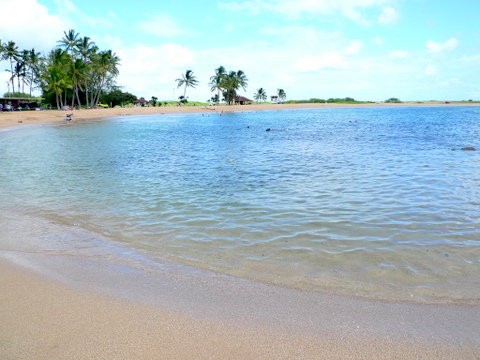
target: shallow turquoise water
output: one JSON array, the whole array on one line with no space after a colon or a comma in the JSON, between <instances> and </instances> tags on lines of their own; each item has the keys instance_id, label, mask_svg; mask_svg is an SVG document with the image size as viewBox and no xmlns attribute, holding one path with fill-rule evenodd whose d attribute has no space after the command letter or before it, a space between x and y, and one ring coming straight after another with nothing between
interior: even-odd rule
<instances>
[{"instance_id":1,"label":"shallow turquoise water","mask_svg":"<svg viewBox=\"0 0 480 360\"><path fill-rule=\"evenodd\" d=\"M76 225L108 239L142 249L159 262L166 258L227 274L298 288L393 300L478 303L480 297L480 151L461 151L466 146L480 147L480 107L407 107L403 108L364 108L303 110L218 114L165 115L121 118L95 123L34 127L0 133L0 210L22 213L48 220L55 224Z\"/></svg>"}]
</instances>

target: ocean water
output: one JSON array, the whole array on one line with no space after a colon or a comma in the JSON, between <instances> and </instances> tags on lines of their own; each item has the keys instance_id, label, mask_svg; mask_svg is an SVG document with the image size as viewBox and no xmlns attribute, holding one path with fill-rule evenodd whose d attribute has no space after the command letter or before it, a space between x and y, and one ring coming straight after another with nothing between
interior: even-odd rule
<instances>
[{"instance_id":1,"label":"ocean water","mask_svg":"<svg viewBox=\"0 0 480 360\"><path fill-rule=\"evenodd\" d=\"M159 264L167 260L228 275L300 289L392 301L480 304L480 107L404 107L399 108L345 108L212 114L162 115L118 118L101 122L32 127L0 132L0 227L12 229L12 220L41 232L42 251L48 251L49 227L79 228L96 237L140 251ZM96 245L70 242L66 234L61 240L74 250L95 254ZM4 247L8 236L0 231L0 243ZM465 146L474 146L478 151L463 151ZM9 249L24 245L8 243Z\"/></svg>"}]
</instances>

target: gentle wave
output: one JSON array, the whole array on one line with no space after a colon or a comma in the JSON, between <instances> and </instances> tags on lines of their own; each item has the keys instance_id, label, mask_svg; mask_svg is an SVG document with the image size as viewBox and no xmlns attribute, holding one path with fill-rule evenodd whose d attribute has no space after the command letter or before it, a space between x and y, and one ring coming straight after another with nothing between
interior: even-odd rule
<instances>
[{"instance_id":1,"label":"gentle wave","mask_svg":"<svg viewBox=\"0 0 480 360\"><path fill-rule=\"evenodd\" d=\"M50 219L54 223L73 224L116 241L143 249L151 254L219 272L290 287L391 300L478 303L480 296L480 151L461 151L464 146L479 146L480 111L474 107L436 108L407 108L303 110L279 112L240 113L205 117L196 115L139 117L79 125L28 129L0 133L0 200L32 215Z\"/></svg>"}]
</instances>

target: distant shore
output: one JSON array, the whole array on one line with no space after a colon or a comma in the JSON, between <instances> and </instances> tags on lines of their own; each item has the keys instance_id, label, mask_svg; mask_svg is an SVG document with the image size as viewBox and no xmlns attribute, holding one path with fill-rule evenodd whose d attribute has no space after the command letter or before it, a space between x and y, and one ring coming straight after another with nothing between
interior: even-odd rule
<instances>
[{"instance_id":1,"label":"distant shore","mask_svg":"<svg viewBox=\"0 0 480 360\"><path fill-rule=\"evenodd\" d=\"M9 127L22 126L32 124L43 124L66 123L65 118L67 114L73 114L72 121L76 122L90 120L98 120L108 118L135 115L166 114L185 113L216 113L229 112L252 111L278 110L332 108L365 107L387 107L420 106L480 106L480 103L446 103L436 102L406 103L397 104L385 103L349 104L322 103L282 104L260 103L260 104L224 106L174 106L152 107L119 107L102 109L62 110L20 111L12 112L0 112L0 129Z\"/></svg>"}]
</instances>

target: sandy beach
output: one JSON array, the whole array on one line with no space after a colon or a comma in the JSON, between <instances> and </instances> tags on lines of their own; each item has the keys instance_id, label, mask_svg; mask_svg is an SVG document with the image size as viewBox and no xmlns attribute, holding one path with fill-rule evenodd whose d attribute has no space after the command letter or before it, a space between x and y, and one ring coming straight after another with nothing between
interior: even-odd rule
<instances>
[{"instance_id":1,"label":"sandy beach","mask_svg":"<svg viewBox=\"0 0 480 360\"><path fill-rule=\"evenodd\" d=\"M478 332L480 313L478 306L437 305L381 302L287 289L194 270L183 272L182 268L172 264L157 270L142 264L140 255L134 257L139 264L123 264L121 257L112 267L113 252L85 258L55 249L42 249L28 245L35 232L12 214L0 214L9 220L12 228L3 229L6 240L0 251L0 359L337 359L478 359L480 355L480 336ZM73 113L72 122L94 121L121 116L195 112L199 113L360 106L393 106L385 104L354 105L310 104L292 105L258 104L229 107L157 107L0 113L0 128L22 127L37 124L63 124L66 113ZM440 106L455 106L455 104L436 104Z\"/></svg>"},{"instance_id":2,"label":"sandy beach","mask_svg":"<svg viewBox=\"0 0 480 360\"><path fill-rule=\"evenodd\" d=\"M441 338L430 333L426 336L423 328L417 330L423 334L415 338L409 328L409 315L397 310L397 315L384 321L392 324L398 331L381 334L371 332L358 325L340 330L338 326L344 317L365 312L364 306L347 305L333 306L339 312L337 322L326 312L331 310L332 303L318 313L326 319L318 331L305 330L303 326L286 327L260 321L256 326L242 321L221 320L201 315L197 316L142 302L136 302L74 288L0 259L0 320L0 358L5 359L219 359L471 359L477 359L480 349L478 344ZM428 311L420 315L421 319L433 316ZM385 309L378 307L380 317ZM289 313L291 309L285 308L285 314ZM280 318L287 315L278 312Z\"/></svg>"}]
</instances>

